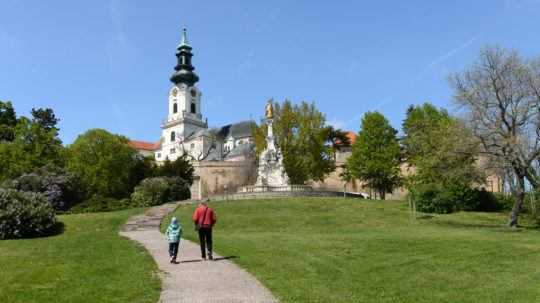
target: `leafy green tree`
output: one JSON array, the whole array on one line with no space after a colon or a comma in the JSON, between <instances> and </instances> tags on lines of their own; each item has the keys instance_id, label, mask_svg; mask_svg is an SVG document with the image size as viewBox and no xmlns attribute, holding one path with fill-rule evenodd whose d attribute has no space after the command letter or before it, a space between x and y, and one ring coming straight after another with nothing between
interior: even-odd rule
<instances>
[{"instance_id":1,"label":"leafy green tree","mask_svg":"<svg viewBox=\"0 0 540 303\"><path fill-rule=\"evenodd\" d=\"M48 108L42 109L44 108L40 108L36 109L34 107L31 111L32 118L32 122L38 124L43 128L48 131L54 129L58 132L57 124L59 120L55 115L52 109Z\"/></svg>"},{"instance_id":2,"label":"leafy green tree","mask_svg":"<svg viewBox=\"0 0 540 303\"><path fill-rule=\"evenodd\" d=\"M377 191L382 199L385 199L385 195L399 185L400 181L400 147L396 136L397 132L383 115L377 112L369 112L364 115L361 124L361 128L356 141L352 149L352 154L347 161L347 166L351 173L357 178L366 182L368 186Z\"/></svg>"},{"instance_id":3,"label":"leafy green tree","mask_svg":"<svg viewBox=\"0 0 540 303\"><path fill-rule=\"evenodd\" d=\"M137 154L134 159L134 164L130 173L130 187L134 187L140 183L144 179L156 176L156 173L158 168L152 156L148 156L146 157L140 154Z\"/></svg>"},{"instance_id":4,"label":"leafy green tree","mask_svg":"<svg viewBox=\"0 0 540 303\"><path fill-rule=\"evenodd\" d=\"M0 142L5 141L12 141L14 138L14 129L17 123L17 119L15 111L11 102L4 102L0 101Z\"/></svg>"},{"instance_id":5,"label":"leafy green tree","mask_svg":"<svg viewBox=\"0 0 540 303\"><path fill-rule=\"evenodd\" d=\"M327 145L329 134L329 130L325 123L326 121L324 115L312 104L304 102L294 106L290 101L286 100L282 104L274 103L274 112L273 127L276 140L284 156L284 166L292 184L303 184L310 180L321 181L331 172L335 169L331 146ZM267 127L265 123L261 126L254 126L253 133L257 153L262 152L266 146L266 141Z\"/></svg>"},{"instance_id":6,"label":"leafy green tree","mask_svg":"<svg viewBox=\"0 0 540 303\"><path fill-rule=\"evenodd\" d=\"M96 195L106 197L121 198L128 197L132 190L135 183L132 178L132 174L136 165L138 157L137 151L128 146L128 140L126 137L112 134L102 129L92 129L79 136L68 148L68 158L66 166L68 170L76 173L80 176L80 180L85 188L87 198Z\"/></svg>"},{"instance_id":7,"label":"leafy green tree","mask_svg":"<svg viewBox=\"0 0 540 303\"><path fill-rule=\"evenodd\" d=\"M17 123L13 130L13 141L0 143L0 180L17 177L24 173L28 173L38 168L48 165L53 165L63 167L64 163L64 149L58 135L56 128L47 129L43 128L39 123L34 123L24 116L17 120Z\"/></svg>"},{"instance_id":8,"label":"leafy green tree","mask_svg":"<svg viewBox=\"0 0 540 303\"><path fill-rule=\"evenodd\" d=\"M186 155L179 157L175 161L171 161L167 158L162 165L157 167L156 176L175 177L180 177L190 185L193 183L194 171L193 166Z\"/></svg>"},{"instance_id":9,"label":"leafy green tree","mask_svg":"<svg viewBox=\"0 0 540 303\"><path fill-rule=\"evenodd\" d=\"M426 103L422 105L409 107L406 117L403 123L403 130L405 135L402 141L407 162L416 168L416 173L408 179L410 185L434 183L448 185L472 186L483 182L483 177L476 165L478 150L470 132L461 122L452 117L445 109L438 109L431 104Z\"/></svg>"}]
</instances>

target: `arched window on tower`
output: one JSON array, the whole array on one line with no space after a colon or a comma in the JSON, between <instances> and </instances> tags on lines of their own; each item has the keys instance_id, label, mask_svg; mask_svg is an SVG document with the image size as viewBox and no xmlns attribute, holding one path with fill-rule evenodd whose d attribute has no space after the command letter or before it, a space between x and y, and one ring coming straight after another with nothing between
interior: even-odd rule
<instances>
[{"instance_id":1,"label":"arched window on tower","mask_svg":"<svg viewBox=\"0 0 540 303\"><path fill-rule=\"evenodd\" d=\"M174 103L173 106L173 113L177 113L178 111L178 107L177 103Z\"/></svg>"},{"instance_id":2,"label":"arched window on tower","mask_svg":"<svg viewBox=\"0 0 540 303\"><path fill-rule=\"evenodd\" d=\"M175 132L173 131L170 136L171 142L174 142L175 140Z\"/></svg>"},{"instance_id":3,"label":"arched window on tower","mask_svg":"<svg viewBox=\"0 0 540 303\"><path fill-rule=\"evenodd\" d=\"M195 114L196 112L196 106L194 102L192 102L191 105L191 113Z\"/></svg>"}]
</instances>

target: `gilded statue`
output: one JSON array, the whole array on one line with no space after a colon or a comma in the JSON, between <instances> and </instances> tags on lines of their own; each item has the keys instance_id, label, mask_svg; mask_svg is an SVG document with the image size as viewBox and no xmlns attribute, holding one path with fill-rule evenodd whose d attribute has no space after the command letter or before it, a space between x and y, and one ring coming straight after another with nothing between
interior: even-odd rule
<instances>
[{"instance_id":1,"label":"gilded statue","mask_svg":"<svg viewBox=\"0 0 540 303\"><path fill-rule=\"evenodd\" d=\"M265 115L267 119L273 119L273 108L272 103L273 102L269 101L266 106L265 111Z\"/></svg>"}]
</instances>

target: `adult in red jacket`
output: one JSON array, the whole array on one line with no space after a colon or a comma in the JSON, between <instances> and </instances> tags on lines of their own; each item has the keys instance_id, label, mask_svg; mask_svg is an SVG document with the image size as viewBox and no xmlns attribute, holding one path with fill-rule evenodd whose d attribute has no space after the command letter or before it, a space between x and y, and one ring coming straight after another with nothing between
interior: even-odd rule
<instances>
[{"instance_id":1,"label":"adult in red jacket","mask_svg":"<svg viewBox=\"0 0 540 303\"><path fill-rule=\"evenodd\" d=\"M213 261L212 246L212 229L215 224L217 220L215 213L212 208L208 207L207 202L203 200L196 209L192 217L197 230L198 230L201 252L202 259L206 261L206 250L208 250L208 258Z\"/></svg>"}]
</instances>

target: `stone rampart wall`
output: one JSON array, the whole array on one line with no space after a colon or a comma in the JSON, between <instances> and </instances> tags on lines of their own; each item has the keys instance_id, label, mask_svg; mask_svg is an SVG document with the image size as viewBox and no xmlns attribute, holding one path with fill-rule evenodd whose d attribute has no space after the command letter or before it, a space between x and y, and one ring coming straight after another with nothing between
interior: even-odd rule
<instances>
[{"instance_id":1,"label":"stone rampart wall","mask_svg":"<svg viewBox=\"0 0 540 303\"><path fill-rule=\"evenodd\" d=\"M362 197L356 194L352 193L346 193L334 191L279 191L277 192L263 192L241 193L236 193L216 195L209 198L212 201L240 200L249 199L266 199L275 198L298 197L343 197L363 199Z\"/></svg>"},{"instance_id":2,"label":"stone rampart wall","mask_svg":"<svg viewBox=\"0 0 540 303\"><path fill-rule=\"evenodd\" d=\"M194 182L191 188L192 199L197 199L209 197L226 193L231 193L236 192L239 187L247 185L254 184L256 180L256 166L253 160L245 161L219 161L197 162L193 163L195 174Z\"/></svg>"}]
</instances>

